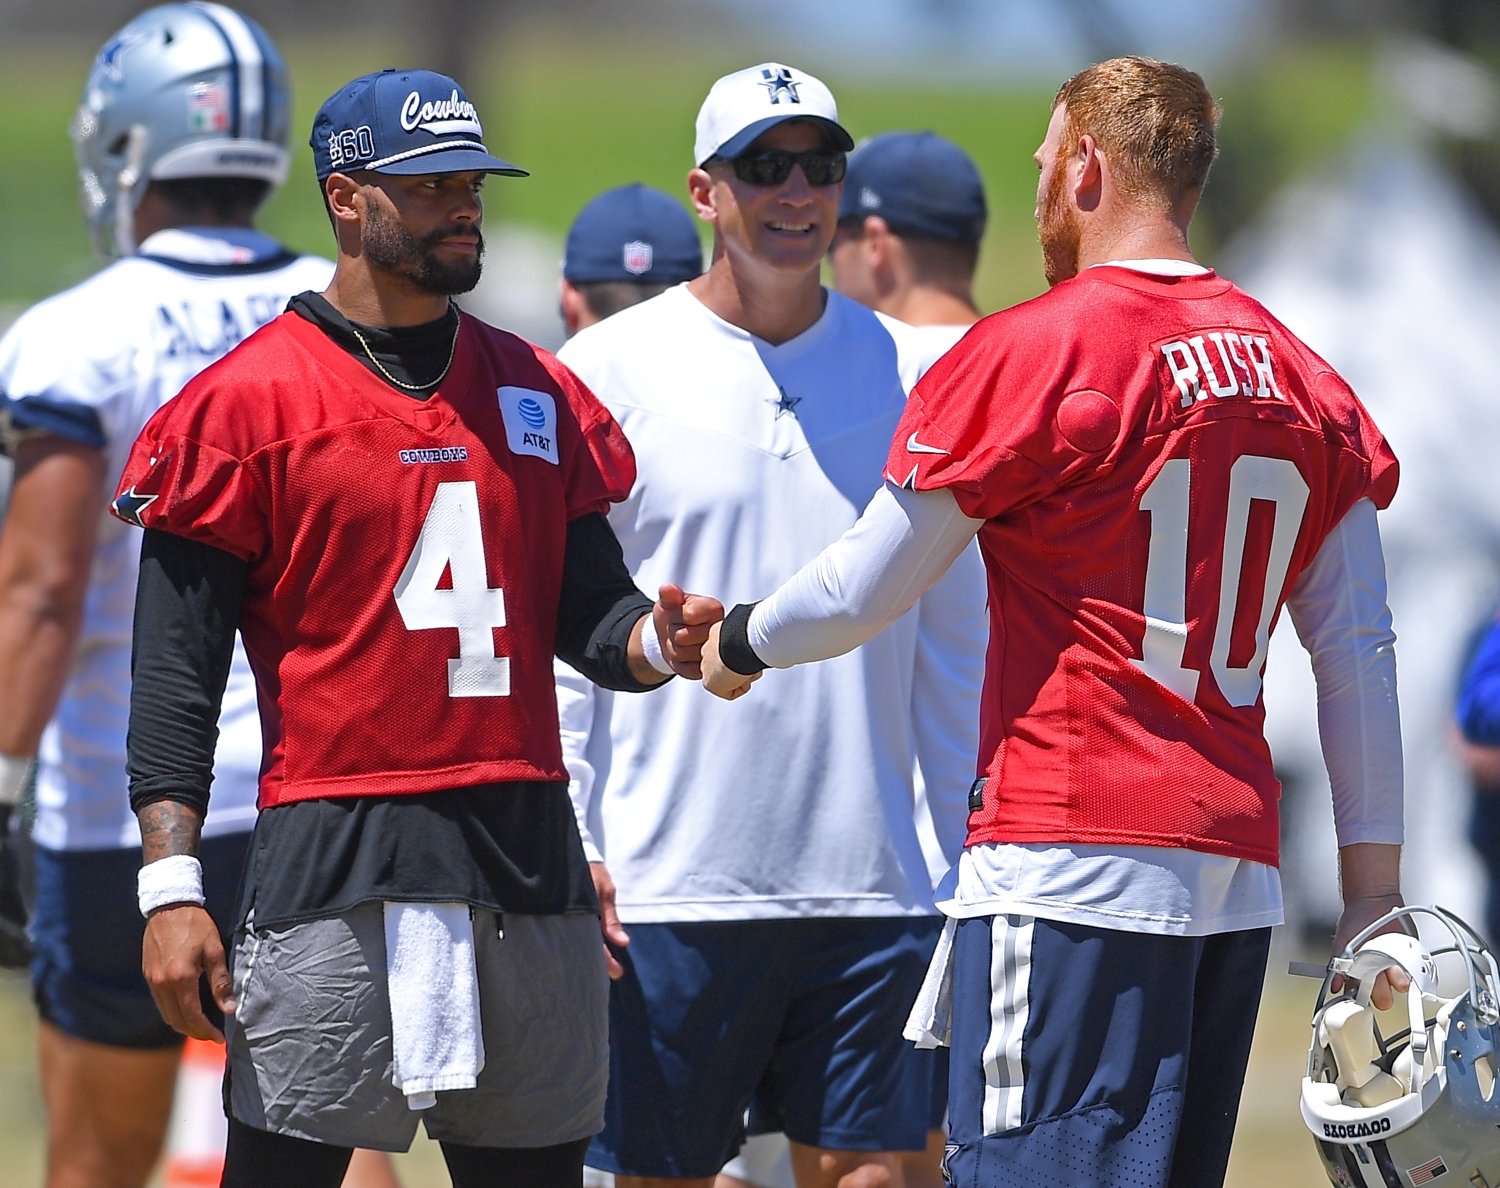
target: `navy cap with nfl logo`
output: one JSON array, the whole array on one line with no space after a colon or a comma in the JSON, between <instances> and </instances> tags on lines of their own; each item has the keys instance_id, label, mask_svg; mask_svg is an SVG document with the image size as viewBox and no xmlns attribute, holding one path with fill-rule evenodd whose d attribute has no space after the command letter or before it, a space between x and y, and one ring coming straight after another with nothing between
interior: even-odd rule
<instances>
[{"instance_id":1,"label":"navy cap with nfl logo","mask_svg":"<svg viewBox=\"0 0 1500 1188\"><path fill-rule=\"evenodd\" d=\"M335 172L365 170L400 175L464 172L482 172L525 177L528 172L489 153L476 109L454 80L432 71L388 69L352 80L326 101L315 116L310 142L320 182Z\"/></svg>"},{"instance_id":2,"label":"navy cap with nfl logo","mask_svg":"<svg viewBox=\"0 0 1500 1188\"><path fill-rule=\"evenodd\" d=\"M563 277L571 283L624 282L643 284L677 284L697 277L702 271L702 247L692 218L677 201L660 191L636 183L600 194L583 208L570 228L564 253Z\"/></svg>"},{"instance_id":3,"label":"navy cap with nfl logo","mask_svg":"<svg viewBox=\"0 0 1500 1188\"><path fill-rule=\"evenodd\" d=\"M882 133L860 144L849 158L839 215L840 224L862 223L867 216L881 216L895 233L950 241L977 242L983 237L987 221L987 207L982 178L974 162L960 147L930 131Z\"/></svg>"}]
</instances>

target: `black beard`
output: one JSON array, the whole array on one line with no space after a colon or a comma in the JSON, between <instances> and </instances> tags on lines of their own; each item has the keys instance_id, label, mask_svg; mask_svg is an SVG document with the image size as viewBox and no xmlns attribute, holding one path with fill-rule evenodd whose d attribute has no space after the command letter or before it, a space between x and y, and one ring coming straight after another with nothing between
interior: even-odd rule
<instances>
[{"instance_id":1,"label":"black beard","mask_svg":"<svg viewBox=\"0 0 1500 1188\"><path fill-rule=\"evenodd\" d=\"M402 275L419 289L430 294L449 296L470 292L477 284L481 276L484 242L478 228L443 227L424 237L417 238L400 222L372 203L362 236L363 250L372 265ZM436 256L435 249L440 241L460 230L472 231L478 238L475 255L471 260L446 263Z\"/></svg>"}]
</instances>

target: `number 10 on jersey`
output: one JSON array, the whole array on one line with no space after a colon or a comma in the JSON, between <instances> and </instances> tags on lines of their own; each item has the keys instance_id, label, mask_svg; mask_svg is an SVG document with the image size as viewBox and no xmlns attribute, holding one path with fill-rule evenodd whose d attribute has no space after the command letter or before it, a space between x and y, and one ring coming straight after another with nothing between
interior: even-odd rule
<instances>
[{"instance_id":1,"label":"number 10 on jersey","mask_svg":"<svg viewBox=\"0 0 1500 1188\"><path fill-rule=\"evenodd\" d=\"M460 655L447 661L449 694L453 697L509 696L510 692L510 659L496 655L493 628L506 626L504 590L489 587L476 482L440 482L414 547L393 591L396 604L407 630L458 629ZM451 573L451 588L439 588L445 569Z\"/></svg>"},{"instance_id":2,"label":"number 10 on jersey","mask_svg":"<svg viewBox=\"0 0 1500 1188\"><path fill-rule=\"evenodd\" d=\"M1293 461L1247 454L1237 459L1228 471L1228 509L1222 537L1221 572L1210 661L1213 679L1230 706L1252 706L1260 696L1271 623L1287 574L1310 491ZM1192 465L1190 459L1168 459L1141 497L1140 509L1151 514L1151 527L1143 607L1146 623L1141 659L1132 661L1148 675L1186 700L1197 700L1201 673L1182 664L1188 640L1187 586L1190 519L1196 505L1191 499ZM1246 665L1230 667L1229 656L1245 564L1245 549L1252 499L1274 503L1275 521L1263 576L1261 601L1255 623L1255 652ZM1194 621L1207 621L1206 608L1195 608Z\"/></svg>"}]
</instances>

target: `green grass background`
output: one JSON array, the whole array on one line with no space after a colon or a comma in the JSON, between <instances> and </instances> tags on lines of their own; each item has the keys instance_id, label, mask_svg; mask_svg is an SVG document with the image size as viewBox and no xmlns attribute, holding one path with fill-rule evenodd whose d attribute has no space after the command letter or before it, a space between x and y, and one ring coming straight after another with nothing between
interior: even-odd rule
<instances>
[{"instance_id":1,"label":"green grass background","mask_svg":"<svg viewBox=\"0 0 1500 1188\"><path fill-rule=\"evenodd\" d=\"M682 197L697 106L715 76L744 64L744 55L724 49L633 47L534 32L480 57L472 92L484 116L490 148L533 171L529 179L494 179L485 195L488 220L527 223L560 238L583 203L606 188L638 180ZM94 46L49 40L0 44L0 162L0 303L13 310L80 280L101 264L92 254L78 209L72 149L66 134ZM1036 294L1044 287L1032 218L1036 176L1031 154L1045 130L1053 85L987 86L973 82L877 82L841 73L837 61L806 61L830 82L839 98L842 118L857 139L890 128L930 128L967 148L985 178L992 213L976 288L983 308L998 309ZM1226 201L1209 204L1194 231L1199 248L1209 260L1228 234L1288 178L1333 156L1370 109L1367 57L1360 49L1306 47L1208 78L1226 105L1218 178ZM303 137L321 100L349 78L409 57L395 42L308 38L283 43L295 85L297 149L292 177L264 210L261 225L296 248L326 253L331 245Z\"/></svg>"}]
</instances>

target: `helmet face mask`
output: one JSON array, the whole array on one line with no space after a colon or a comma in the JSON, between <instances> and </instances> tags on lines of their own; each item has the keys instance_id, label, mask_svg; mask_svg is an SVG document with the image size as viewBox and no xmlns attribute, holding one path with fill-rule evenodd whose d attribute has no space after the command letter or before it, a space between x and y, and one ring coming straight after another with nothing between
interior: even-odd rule
<instances>
[{"instance_id":1,"label":"helmet face mask","mask_svg":"<svg viewBox=\"0 0 1500 1188\"><path fill-rule=\"evenodd\" d=\"M151 180L208 176L253 178L278 186L284 181L291 157L286 148L290 117L290 93L284 63L272 42L255 23L217 3L168 4L139 15L109 40L97 55L70 130L79 169L81 203L96 249L108 257L134 252L134 214Z\"/></svg>"},{"instance_id":2,"label":"helmet face mask","mask_svg":"<svg viewBox=\"0 0 1500 1188\"><path fill-rule=\"evenodd\" d=\"M1404 907L1387 914L1360 934L1330 964L1314 1013L1307 1074L1302 1080L1301 1113L1315 1139L1325 1172L1337 1188L1381 1188L1424 1184L1455 1172L1448 1184L1500 1188L1500 1094L1496 1088L1500 1014L1496 1007L1500 976L1495 960L1475 932L1450 912L1434 907ZM1369 999L1378 974L1392 965L1403 967L1413 983L1396 1007L1405 1026L1386 1035ZM1453 942L1428 951L1414 935L1373 934L1397 920L1414 934L1416 918L1434 920ZM1451 956L1449 977L1440 985L1437 957ZM1339 993L1331 991L1335 978L1344 979Z\"/></svg>"}]
</instances>

